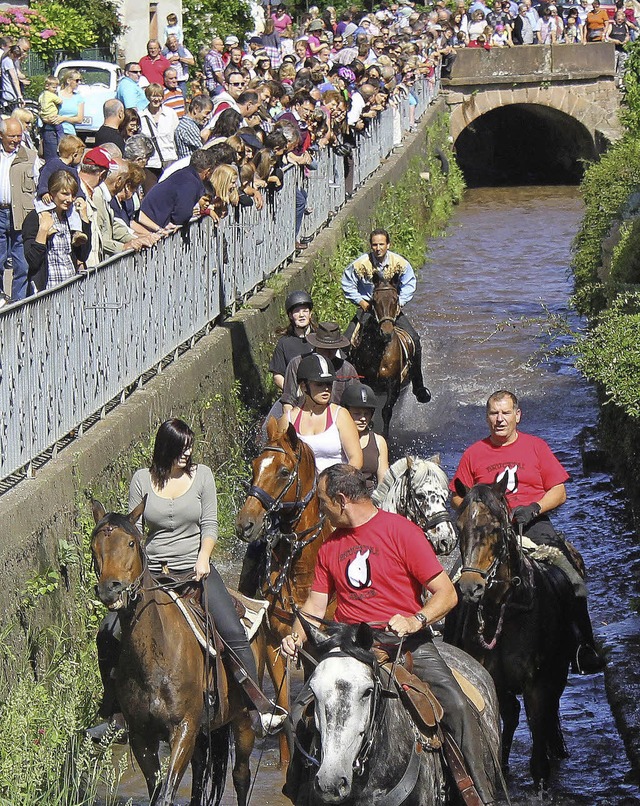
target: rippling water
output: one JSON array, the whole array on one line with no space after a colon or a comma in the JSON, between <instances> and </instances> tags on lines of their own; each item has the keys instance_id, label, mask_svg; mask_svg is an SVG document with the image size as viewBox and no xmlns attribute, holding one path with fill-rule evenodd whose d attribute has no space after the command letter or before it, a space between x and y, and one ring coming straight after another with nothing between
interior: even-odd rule
<instances>
[{"instance_id":1,"label":"rippling water","mask_svg":"<svg viewBox=\"0 0 640 806\"><path fill-rule=\"evenodd\" d=\"M583 475L579 439L582 430L597 423L597 406L594 391L571 367L567 360L554 358L532 368L526 362L539 344L535 330L518 327L496 328L500 322L541 315L543 303L553 314L569 314L567 302L571 287L568 270L571 243L583 212L576 188L525 188L469 190L442 239L431 242L428 262L421 275L418 293L406 311L423 336L427 382L434 394L433 403L421 407L407 394L396 410L392 424L392 447L396 456L407 450L422 455L440 451L446 471L451 475L465 446L486 435L483 404L492 390L507 387L520 396L523 412L521 428L546 438L573 478L567 489L569 499L553 521L582 551L589 573L591 611L597 635L614 644L633 596L639 596L640 556L623 496L606 474ZM623 806L640 803L638 788L630 782L630 767L605 696L603 675L581 678L572 675L562 700L562 720L570 757L559 766L552 787L553 803L563 806ZM529 736L523 716L511 756L510 793L514 804L533 802L528 776ZM273 740L267 741L252 801L254 805L288 803L280 793L282 776L275 766L277 758ZM127 775L122 803L132 796L135 804L147 804L140 774ZM236 580L237 561L232 559L223 564L231 583ZM235 803L230 784L223 803ZM183 785L180 803L188 802L188 788ZM260 748L254 755L254 767L258 760Z\"/></svg>"}]
</instances>

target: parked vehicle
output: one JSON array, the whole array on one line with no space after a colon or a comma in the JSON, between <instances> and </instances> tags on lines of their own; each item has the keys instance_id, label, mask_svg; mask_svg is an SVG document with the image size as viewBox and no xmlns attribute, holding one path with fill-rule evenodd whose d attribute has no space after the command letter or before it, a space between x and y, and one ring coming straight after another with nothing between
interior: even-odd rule
<instances>
[{"instance_id":1,"label":"parked vehicle","mask_svg":"<svg viewBox=\"0 0 640 806\"><path fill-rule=\"evenodd\" d=\"M122 71L118 65L107 62L80 60L61 61L56 67L54 73L57 76L70 69L77 70L82 74L83 80L78 90L84 101L84 118L81 124L76 124L76 130L79 136L85 138L94 134L102 125L104 121L103 112L103 105L105 101L115 97L118 82L122 75Z\"/></svg>"}]
</instances>

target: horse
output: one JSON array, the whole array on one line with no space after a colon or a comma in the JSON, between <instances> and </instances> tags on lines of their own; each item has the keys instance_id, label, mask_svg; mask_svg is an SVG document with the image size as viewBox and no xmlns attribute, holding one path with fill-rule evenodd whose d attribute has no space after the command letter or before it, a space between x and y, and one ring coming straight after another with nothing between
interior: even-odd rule
<instances>
[{"instance_id":1,"label":"horse","mask_svg":"<svg viewBox=\"0 0 640 806\"><path fill-rule=\"evenodd\" d=\"M395 322L400 313L399 296L396 286L375 272L372 278L374 288L371 304L372 313L364 323L357 345L353 348L352 355L353 363L366 384L371 385L376 392L384 392L386 396L382 410L383 434L388 439L392 412L408 373L410 362L415 350L415 346L410 338L396 327Z\"/></svg>"},{"instance_id":2,"label":"horse","mask_svg":"<svg viewBox=\"0 0 640 806\"><path fill-rule=\"evenodd\" d=\"M302 607L311 589L317 555L325 536L332 531L330 525L321 515L316 490L316 470L313 452L298 436L293 425L280 427L274 418L269 418L267 425L267 443L252 465L252 479L245 502L236 519L236 536L248 543L262 541L266 542L266 562L261 581L262 596L269 601L269 625L267 633L266 665L274 685L278 705L286 709L289 695L286 674L286 665L280 654L281 639L290 633L294 619L293 606ZM280 763L287 765L291 754L285 737L280 735Z\"/></svg>"},{"instance_id":3,"label":"horse","mask_svg":"<svg viewBox=\"0 0 640 806\"><path fill-rule=\"evenodd\" d=\"M415 806L436 806L460 802L452 786L440 753L434 751L390 685L388 676L381 671L372 649L375 633L368 625L334 625L328 628L328 635L305 623L309 639L318 654L319 662L307 684L314 696L315 728L319 735L318 759L306 752L307 767L293 763L286 788L296 804L312 802L310 789L318 802L329 804L347 803L351 806L406 803ZM499 754L499 719L493 682L484 669L465 653L451 646L442 645L441 651L448 665L462 673L480 692L484 700L484 708L480 715L484 738L484 763L493 771Z\"/></svg>"},{"instance_id":4,"label":"horse","mask_svg":"<svg viewBox=\"0 0 640 806\"><path fill-rule=\"evenodd\" d=\"M119 703L128 725L130 746L145 778L152 806L171 806L189 761L192 767L191 806L218 804L223 794L229 749L229 723L233 731L236 751L233 779L239 805L246 805L250 777L249 764L254 738L240 687L215 659L209 663L186 619L167 591L158 585L149 571L141 535L136 526L144 511L147 496L128 516L107 512L98 501L92 503L95 526L91 536L91 549L97 580L96 592L101 602L112 611L118 611L122 630L121 649L116 672L116 688ZM169 742L170 754L166 776L162 782L158 752L160 740ZM218 691L215 704L209 702L209 691Z\"/></svg>"},{"instance_id":5,"label":"horse","mask_svg":"<svg viewBox=\"0 0 640 806\"><path fill-rule=\"evenodd\" d=\"M503 765L507 770L513 736L519 720L520 704L516 695L522 694L532 738L530 772L537 790L547 789L550 772L550 759L567 757L559 716L559 701L566 685L574 641L567 613L571 612L572 588L566 576L553 565L537 561L525 555L511 526L508 504L505 497L508 481L506 476L500 481L490 485L479 484L469 489L456 478L456 492L463 499L458 518L462 567L458 587L463 601L447 618L445 639L462 648L484 665L493 678L498 696L503 727L502 735Z\"/></svg>"},{"instance_id":6,"label":"horse","mask_svg":"<svg viewBox=\"0 0 640 806\"><path fill-rule=\"evenodd\" d=\"M457 546L457 535L446 505L449 495L447 474L440 468L440 456L434 455L428 459L408 455L392 464L372 496L373 501L383 510L400 514L408 518L422 529L439 557L450 555Z\"/></svg>"}]
</instances>

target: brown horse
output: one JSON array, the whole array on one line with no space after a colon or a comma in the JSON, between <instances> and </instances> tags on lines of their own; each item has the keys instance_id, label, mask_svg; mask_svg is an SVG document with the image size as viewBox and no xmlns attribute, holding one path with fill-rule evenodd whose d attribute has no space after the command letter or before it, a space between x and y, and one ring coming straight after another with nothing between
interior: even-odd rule
<instances>
[{"instance_id":1,"label":"brown horse","mask_svg":"<svg viewBox=\"0 0 640 806\"><path fill-rule=\"evenodd\" d=\"M305 602L311 589L317 555L324 538L332 529L320 514L316 490L316 468L312 451L298 436L293 426L281 428L273 417L267 423L267 443L262 452L253 462L253 475L247 498L237 517L236 528L238 537L249 543L261 540L266 543L266 562L261 585L263 597L270 602L266 663L277 694L277 704L286 708L288 700L285 663L279 651L282 638L290 633L294 618L292 604L300 606ZM290 753L284 737L280 737L280 760L283 765L290 761Z\"/></svg>"},{"instance_id":2,"label":"brown horse","mask_svg":"<svg viewBox=\"0 0 640 806\"><path fill-rule=\"evenodd\" d=\"M233 729L236 753L233 778L239 805L246 804L250 776L249 757L253 748L254 737L241 690L230 675L228 679L220 662L206 663L205 655L182 613L168 593L157 584L148 569L141 535L135 525L143 514L147 496L128 516L106 512L99 502L93 501L93 514L96 525L91 538L91 548L96 575L98 598L112 611L118 611L122 632L120 656L116 670L116 687L119 703L128 725L131 749L145 777L151 802L155 806L171 806L189 761L192 766L192 785L191 806L218 804L223 794L229 747L229 724ZM161 740L170 742L170 757L166 778L161 782L158 749ZM215 704L207 705L210 690L218 693Z\"/></svg>"},{"instance_id":3,"label":"brown horse","mask_svg":"<svg viewBox=\"0 0 640 806\"><path fill-rule=\"evenodd\" d=\"M410 338L396 326L396 321L401 312L397 287L376 272L372 278L374 289L371 304L372 315L368 316L362 328L358 345L354 348L352 356L354 365L367 384L373 387L376 392L385 393L386 397L382 410L383 434L388 438L389 428L393 410L401 389L409 375L409 367L415 351L415 346Z\"/></svg>"}]
</instances>

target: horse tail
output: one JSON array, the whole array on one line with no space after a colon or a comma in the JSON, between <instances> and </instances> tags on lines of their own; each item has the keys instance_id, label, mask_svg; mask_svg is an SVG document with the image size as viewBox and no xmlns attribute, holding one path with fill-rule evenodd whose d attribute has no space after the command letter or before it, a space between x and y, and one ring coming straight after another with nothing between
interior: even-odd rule
<instances>
[{"instance_id":1,"label":"horse tail","mask_svg":"<svg viewBox=\"0 0 640 806\"><path fill-rule=\"evenodd\" d=\"M211 732L206 742L205 763L204 784L203 789L204 795L202 803L206 806L217 806L221 802L224 791L228 764L231 734L230 725L226 723L223 727Z\"/></svg>"}]
</instances>

